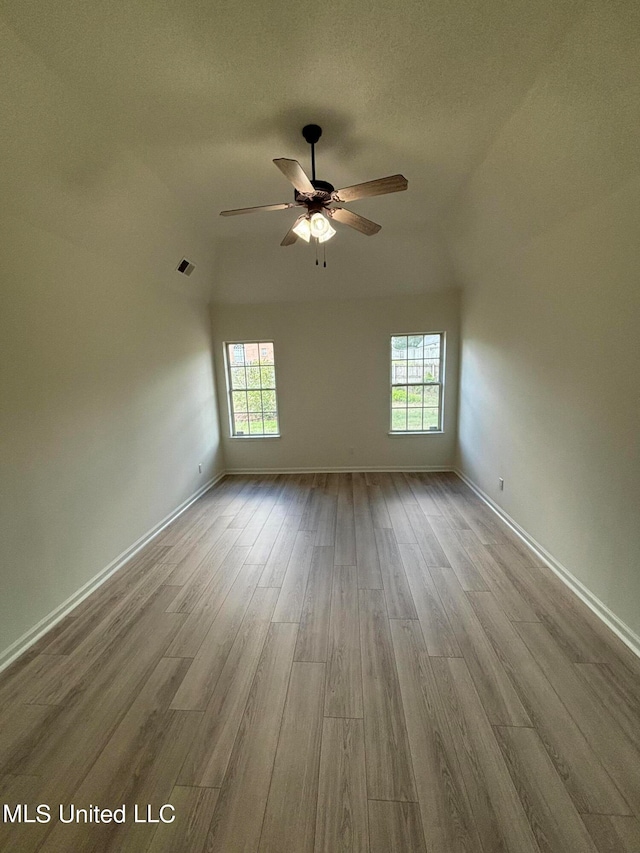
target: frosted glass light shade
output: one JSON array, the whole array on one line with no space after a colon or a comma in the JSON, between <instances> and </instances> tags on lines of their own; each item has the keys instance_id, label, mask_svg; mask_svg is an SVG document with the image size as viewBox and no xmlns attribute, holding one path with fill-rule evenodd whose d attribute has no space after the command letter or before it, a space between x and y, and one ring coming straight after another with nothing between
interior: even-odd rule
<instances>
[{"instance_id":1,"label":"frosted glass light shade","mask_svg":"<svg viewBox=\"0 0 640 853\"><path fill-rule=\"evenodd\" d=\"M329 221L324 215L318 212L314 212L310 218L310 226L311 236L315 238L320 242L325 242L329 239L336 233Z\"/></svg>"},{"instance_id":2,"label":"frosted glass light shade","mask_svg":"<svg viewBox=\"0 0 640 853\"><path fill-rule=\"evenodd\" d=\"M334 236L336 232L330 224L328 224L328 227L324 234L317 238L319 243L323 243L330 239Z\"/></svg>"},{"instance_id":3,"label":"frosted glass light shade","mask_svg":"<svg viewBox=\"0 0 640 853\"><path fill-rule=\"evenodd\" d=\"M304 240L308 243L310 241L311 231L309 219L305 217L293 228L294 233L299 237Z\"/></svg>"}]
</instances>

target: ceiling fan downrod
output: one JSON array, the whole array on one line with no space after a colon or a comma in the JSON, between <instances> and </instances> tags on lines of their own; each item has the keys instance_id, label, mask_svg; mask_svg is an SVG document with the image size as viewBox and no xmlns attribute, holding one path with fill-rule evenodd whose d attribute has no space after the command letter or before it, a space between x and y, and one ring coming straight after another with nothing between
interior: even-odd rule
<instances>
[{"instance_id":1,"label":"ceiling fan downrod","mask_svg":"<svg viewBox=\"0 0 640 853\"><path fill-rule=\"evenodd\" d=\"M315 182L316 178L315 159L315 145L321 137L322 133L321 127L315 124L304 125L302 130L302 134L307 143L311 145L312 182Z\"/></svg>"},{"instance_id":2,"label":"ceiling fan downrod","mask_svg":"<svg viewBox=\"0 0 640 853\"><path fill-rule=\"evenodd\" d=\"M312 182L316 187L316 173L315 146L322 134L322 128L315 124L308 124L303 127L302 134L305 140L311 147L311 160ZM323 268L327 268L326 255L326 243L323 243ZM315 264L319 267L318 248L319 241L316 238L316 247L315 245L316 255ZM327 188L331 185L326 184ZM330 190L333 191L333 186Z\"/></svg>"}]
</instances>

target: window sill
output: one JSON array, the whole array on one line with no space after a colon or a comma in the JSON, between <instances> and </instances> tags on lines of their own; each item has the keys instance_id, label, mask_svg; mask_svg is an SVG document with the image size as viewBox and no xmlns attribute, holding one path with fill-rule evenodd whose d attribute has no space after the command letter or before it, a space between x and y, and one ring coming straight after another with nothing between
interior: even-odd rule
<instances>
[{"instance_id":1,"label":"window sill","mask_svg":"<svg viewBox=\"0 0 640 853\"><path fill-rule=\"evenodd\" d=\"M277 439L282 436L279 434L270 434L266 435L230 435L229 437L232 439L237 439L241 440L250 439Z\"/></svg>"},{"instance_id":2,"label":"window sill","mask_svg":"<svg viewBox=\"0 0 640 853\"><path fill-rule=\"evenodd\" d=\"M439 435L444 434L444 430L424 430L422 431L389 431L388 435L392 437L416 436L435 435Z\"/></svg>"}]
</instances>

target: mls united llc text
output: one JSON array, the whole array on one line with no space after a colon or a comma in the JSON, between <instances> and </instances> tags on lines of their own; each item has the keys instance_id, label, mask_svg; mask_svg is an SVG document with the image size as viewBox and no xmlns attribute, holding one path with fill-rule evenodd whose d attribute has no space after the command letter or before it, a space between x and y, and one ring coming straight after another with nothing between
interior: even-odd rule
<instances>
[{"instance_id":1,"label":"mls united llc text","mask_svg":"<svg viewBox=\"0 0 640 853\"><path fill-rule=\"evenodd\" d=\"M2 809L2 823L11 824L49 823L57 818L59 822L66 824L74 823L101 824L117 823L123 824L129 821L134 823L149 824L172 823L175 819L175 807L168 803L155 807L150 804L129 806L125 804L111 809L91 804L85 808L80 808L73 804L61 804L53 807L48 804L29 805L25 804L5 804Z\"/></svg>"}]
</instances>

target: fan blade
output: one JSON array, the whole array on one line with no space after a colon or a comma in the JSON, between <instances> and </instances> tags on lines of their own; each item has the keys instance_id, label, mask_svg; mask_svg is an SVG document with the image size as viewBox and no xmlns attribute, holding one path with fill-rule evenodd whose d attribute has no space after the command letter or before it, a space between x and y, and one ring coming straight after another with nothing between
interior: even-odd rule
<instances>
[{"instance_id":1,"label":"fan blade","mask_svg":"<svg viewBox=\"0 0 640 853\"><path fill-rule=\"evenodd\" d=\"M291 245L296 242L298 238L294 230L294 229L298 224L306 215L305 213L297 218L283 239L280 245L285 246Z\"/></svg>"},{"instance_id":2,"label":"fan blade","mask_svg":"<svg viewBox=\"0 0 640 853\"><path fill-rule=\"evenodd\" d=\"M220 213L221 216L230 216L255 212L256 211L268 211L289 209L296 206L300 206L296 202L284 203L245 208L241 209L225 210Z\"/></svg>"},{"instance_id":3,"label":"fan blade","mask_svg":"<svg viewBox=\"0 0 640 853\"><path fill-rule=\"evenodd\" d=\"M315 189L304 171L298 162L294 160L283 158L272 160L275 164L299 192L304 193L315 193Z\"/></svg>"},{"instance_id":4,"label":"fan blade","mask_svg":"<svg viewBox=\"0 0 640 853\"><path fill-rule=\"evenodd\" d=\"M330 210L332 218L359 231L368 236L375 234L381 229L381 226L349 210L337 207Z\"/></svg>"},{"instance_id":5,"label":"fan blade","mask_svg":"<svg viewBox=\"0 0 640 853\"><path fill-rule=\"evenodd\" d=\"M399 174L382 178L340 189L334 192L334 196L335 200L341 202L350 202L362 198L402 191L406 190L408 186L408 181L403 175Z\"/></svg>"}]
</instances>

